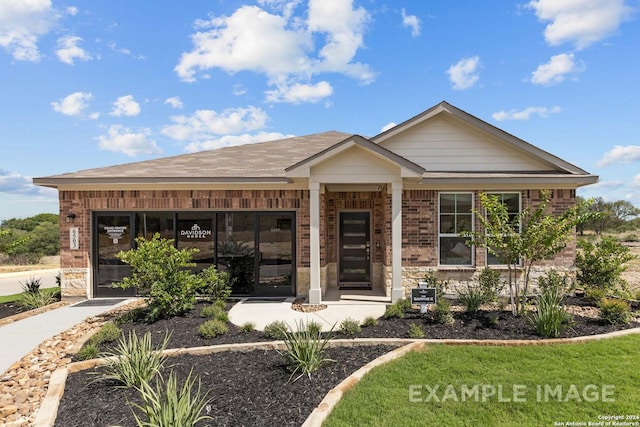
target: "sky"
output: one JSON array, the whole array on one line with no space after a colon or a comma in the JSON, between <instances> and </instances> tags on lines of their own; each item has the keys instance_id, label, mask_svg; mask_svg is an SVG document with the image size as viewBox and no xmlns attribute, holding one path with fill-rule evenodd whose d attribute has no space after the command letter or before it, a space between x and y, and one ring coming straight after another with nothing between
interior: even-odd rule
<instances>
[{"instance_id":1,"label":"sky","mask_svg":"<svg viewBox=\"0 0 640 427\"><path fill-rule=\"evenodd\" d=\"M191 0L184 2L164 0L0 0L0 220L58 211L57 191L32 185L31 178L331 130L371 137L445 100L467 112L600 177L599 183L578 190L581 197L603 197L606 201L627 200L640 208L640 0L485 0L481 1L387 0Z\"/></svg>"}]
</instances>

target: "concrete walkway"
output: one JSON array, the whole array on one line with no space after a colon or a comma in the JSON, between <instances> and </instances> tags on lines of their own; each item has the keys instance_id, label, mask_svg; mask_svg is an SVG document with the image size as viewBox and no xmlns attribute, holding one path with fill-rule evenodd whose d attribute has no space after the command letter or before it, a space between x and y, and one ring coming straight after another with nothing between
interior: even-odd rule
<instances>
[{"instance_id":1,"label":"concrete walkway","mask_svg":"<svg viewBox=\"0 0 640 427\"><path fill-rule=\"evenodd\" d=\"M12 364L18 361L33 350L44 341L68 329L89 317L95 316L127 303L128 299L121 298L117 299L85 301L72 305L59 308L23 319L0 327L0 341L2 348L0 352L0 373L4 373Z\"/></svg>"}]
</instances>

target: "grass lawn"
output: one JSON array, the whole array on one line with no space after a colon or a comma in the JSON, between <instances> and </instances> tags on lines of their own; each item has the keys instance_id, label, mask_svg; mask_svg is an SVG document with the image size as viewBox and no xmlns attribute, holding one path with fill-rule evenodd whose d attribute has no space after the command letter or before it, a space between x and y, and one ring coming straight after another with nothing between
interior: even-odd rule
<instances>
[{"instance_id":1,"label":"grass lawn","mask_svg":"<svg viewBox=\"0 0 640 427\"><path fill-rule=\"evenodd\" d=\"M580 344L510 347L456 346L432 345L419 352L410 353L398 360L374 369L343 397L324 425L329 426L397 426L401 425L432 426L549 426L605 421L598 417L610 415L640 416L640 373L639 364L640 334ZM617 422L640 422L640 419L622 419Z\"/></svg>"},{"instance_id":2,"label":"grass lawn","mask_svg":"<svg viewBox=\"0 0 640 427\"><path fill-rule=\"evenodd\" d=\"M0 304L6 303L10 303L15 302L21 299L23 293L19 293L17 294L16 294L0 296ZM49 295L53 295L56 293L60 290L58 287L52 287L50 288L43 288L42 287L41 292L51 294Z\"/></svg>"}]
</instances>

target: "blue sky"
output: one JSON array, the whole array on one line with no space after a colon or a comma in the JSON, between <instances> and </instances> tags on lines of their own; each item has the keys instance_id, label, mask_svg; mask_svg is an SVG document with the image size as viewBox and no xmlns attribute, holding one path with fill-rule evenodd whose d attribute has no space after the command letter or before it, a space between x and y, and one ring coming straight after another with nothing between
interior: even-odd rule
<instances>
[{"instance_id":1,"label":"blue sky","mask_svg":"<svg viewBox=\"0 0 640 427\"><path fill-rule=\"evenodd\" d=\"M628 200L640 207L640 50L639 0L409 1L346 0L168 1L95 0L89 1L1 0L0 11L0 219L29 216L41 212L58 212L56 191L32 186L31 178L265 140L332 130L371 136L442 101L446 101L541 148L600 176L600 182L578 192L584 197L601 196L610 201Z\"/></svg>"}]
</instances>

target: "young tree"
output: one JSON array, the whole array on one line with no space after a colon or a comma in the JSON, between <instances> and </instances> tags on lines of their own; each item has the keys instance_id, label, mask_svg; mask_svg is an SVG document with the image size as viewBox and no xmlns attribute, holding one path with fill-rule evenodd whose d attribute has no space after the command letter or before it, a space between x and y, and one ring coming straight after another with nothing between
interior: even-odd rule
<instances>
[{"instance_id":1,"label":"young tree","mask_svg":"<svg viewBox=\"0 0 640 427\"><path fill-rule=\"evenodd\" d=\"M537 205L528 207L513 218L509 218L507 208L495 195L480 194L480 200L485 212L473 211L481 226L481 230L476 232L464 232L460 235L469 238L467 244L485 248L504 262L508 268L510 296L513 315L524 314L526 298L528 291L531 270L535 262L553 257L564 248L573 236L576 225L585 220L588 214L584 214L584 207L579 204L558 215L554 215L548 212L548 206L550 199L550 191L541 191L541 201ZM522 288L517 278L518 272L523 269Z\"/></svg>"}]
</instances>

